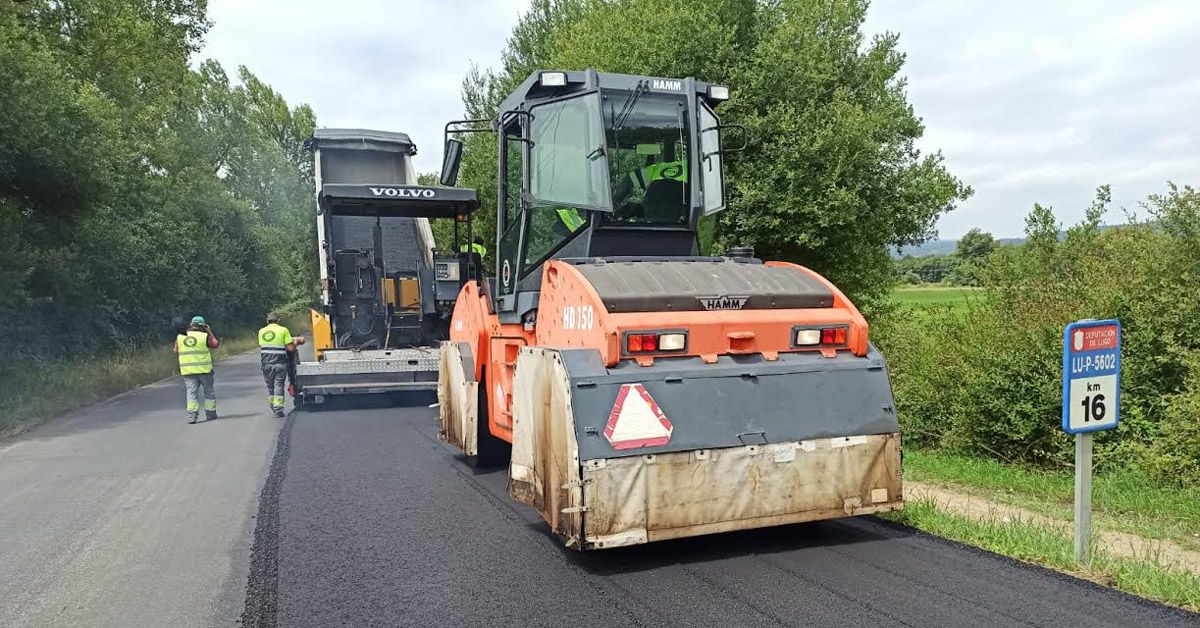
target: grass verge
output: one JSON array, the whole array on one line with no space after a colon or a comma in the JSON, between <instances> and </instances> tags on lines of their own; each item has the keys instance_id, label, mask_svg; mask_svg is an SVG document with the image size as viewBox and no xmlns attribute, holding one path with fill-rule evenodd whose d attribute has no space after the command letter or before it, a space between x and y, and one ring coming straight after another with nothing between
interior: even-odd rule
<instances>
[{"instance_id":1,"label":"grass verge","mask_svg":"<svg viewBox=\"0 0 1200 628\"><path fill-rule=\"evenodd\" d=\"M904 462L906 479L961 488L992 501L1013 505L1057 519L1071 520L1074 498L1073 471L1045 471L983 459L936 452L906 449ZM1188 549L1200 549L1200 487L1168 487L1136 472L1120 470L1095 475L1093 481L1093 524L1096 529L1124 532L1147 538L1171 540Z\"/></svg>"},{"instance_id":2,"label":"grass verge","mask_svg":"<svg viewBox=\"0 0 1200 628\"><path fill-rule=\"evenodd\" d=\"M9 438L46 420L177 373L177 359L168 344L142 347L98 356L72 360L37 358L16 358L4 367L2 388L4 403L0 405L0 440ZM214 354L219 359L251 350L257 346L254 330L240 330L227 334L221 333L222 346ZM307 313L302 316L288 316L285 322L293 329L307 329Z\"/></svg>"},{"instance_id":3,"label":"grass verge","mask_svg":"<svg viewBox=\"0 0 1200 628\"><path fill-rule=\"evenodd\" d=\"M1081 567L1074 562L1072 538L1052 528L1021 521L976 520L947 513L929 501L909 501L903 511L885 514L884 518L942 537L1064 572L1143 597L1200 612L1200 579L1190 573L1159 564L1150 555L1141 560L1112 557L1100 549L1093 549L1091 565Z\"/></svg>"}]
</instances>

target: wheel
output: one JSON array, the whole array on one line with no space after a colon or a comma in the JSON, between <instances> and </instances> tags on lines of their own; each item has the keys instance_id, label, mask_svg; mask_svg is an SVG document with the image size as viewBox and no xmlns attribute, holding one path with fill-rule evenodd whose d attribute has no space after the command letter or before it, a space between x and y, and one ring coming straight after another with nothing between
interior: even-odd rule
<instances>
[{"instance_id":1,"label":"wheel","mask_svg":"<svg viewBox=\"0 0 1200 628\"><path fill-rule=\"evenodd\" d=\"M488 427L489 419L489 411L486 380L486 376L481 379L478 388L477 417L477 451L476 455L466 457L469 465L474 468L486 468L500 466L508 463L511 452L511 446L506 442L492 435Z\"/></svg>"}]
</instances>

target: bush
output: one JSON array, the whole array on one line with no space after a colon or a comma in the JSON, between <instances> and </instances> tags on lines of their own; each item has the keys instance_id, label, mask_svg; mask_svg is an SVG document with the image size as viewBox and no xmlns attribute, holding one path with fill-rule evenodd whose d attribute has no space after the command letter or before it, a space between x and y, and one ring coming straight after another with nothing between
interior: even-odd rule
<instances>
[{"instance_id":1,"label":"bush","mask_svg":"<svg viewBox=\"0 0 1200 628\"><path fill-rule=\"evenodd\" d=\"M1108 206L1108 188L1102 188L1084 221L1058 238L1059 226L1051 210L1037 205L1027 219L1027 244L998 250L982 270L983 296L962 307L913 311L904 307L876 321L875 337L892 364L898 406L910 443L1043 465L1066 465L1072 461L1072 439L1061 432L1061 336L1065 324L1082 318L1115 318L1122 321L1124 332L1121 426L1097 437L1097 466L1135 466L1172 481L1200 481L1200 431L1194 424L1200 405L1200 194L1191 188L1171 187L1167 194L1150 197L1144 205L1148 218L1117 229L1100 230L1098 221Z\"/></svg>"}]
</instances>

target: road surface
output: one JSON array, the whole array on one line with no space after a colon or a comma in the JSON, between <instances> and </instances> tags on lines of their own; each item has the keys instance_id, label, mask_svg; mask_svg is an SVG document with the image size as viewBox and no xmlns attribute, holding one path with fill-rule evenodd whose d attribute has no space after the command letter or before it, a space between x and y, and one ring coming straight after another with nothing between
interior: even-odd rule
<instances>
[{"instance_id":1,"label":"road surface","mask_svg":"<svg viewBox=\"0 0 1200 628\"><path fill-rule=\"evenodd\" d=\"M282 421L269 416L257 356L247 355L217 363L216 374L219 420L186 425L183 386L178 377L158 382L51 422L11 442L0 444L0 626L7 628L57 626L232 626L242 611L253 523L259 493Z\"/></svg>"},{"instance_id":2,"label":"road surface","mask_svg":"<svg viewBox=\"0 0 1200 628\"><path fill-rule=\"evenodd\" d=\"M284 422L268 417L252 359L240 358L219 368L222 420L206 426L184 426L178 381L160 383L50 424L0 451L0 626L238 626L315 626L958 626L1199 626L1200 618L1094 585L867 518L752 531L584 554L563 550L532 510L508 500L503 470L476 473L436 438L435 410L424 406L292 413Z\"/></svg>"}]
</instances>

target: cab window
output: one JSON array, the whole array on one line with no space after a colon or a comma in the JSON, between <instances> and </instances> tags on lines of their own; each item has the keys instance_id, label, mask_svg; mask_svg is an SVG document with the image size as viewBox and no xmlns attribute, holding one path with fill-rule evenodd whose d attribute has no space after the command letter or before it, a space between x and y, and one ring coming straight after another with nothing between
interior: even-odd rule
<instances>
[{"instance_id":1,"label":"cab window","mask_svg":"<svg viewBox=\"0 0 1200 628\"><path fill-rule=\"evenodd\" d=\"M598 96L594 93L536 106L531 108L531 194L538 201L582 208L607 208L609 199L607 180L605 171L603 134L601 127Z\"/></svg>"},{"instance_id":2,"label":"cab window","mask_svg":"<svg viewBox=\"0 0 1200 628\"><path fill-rule=\"evenodd\" d=\"M724 184L720 152L719 120L706 103L701 100L699 111L701 187L703 198L703 207L705 215L717 212L724 208L725 203Z\"/></svg>"},{"instance_id":3,"label":"cab window","mask_svg":"<svg viewBox=\"0 0 1200 628\"><path fill-rule=\"evenodd\" d=\"M607 154L611 181L614 212L604 218L607 223L665 225L687 225L690 215L690 194L688 170L691 156L688 149L689 128L686 102L681 97L635 92L606 92L604 103Z\"/></svg>"}]
</instances>

